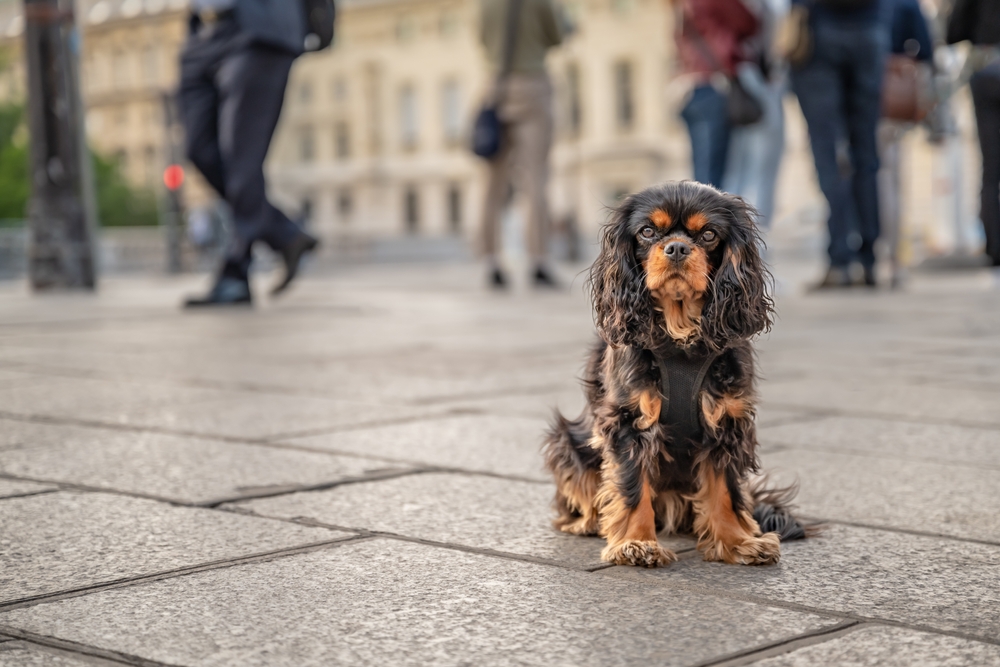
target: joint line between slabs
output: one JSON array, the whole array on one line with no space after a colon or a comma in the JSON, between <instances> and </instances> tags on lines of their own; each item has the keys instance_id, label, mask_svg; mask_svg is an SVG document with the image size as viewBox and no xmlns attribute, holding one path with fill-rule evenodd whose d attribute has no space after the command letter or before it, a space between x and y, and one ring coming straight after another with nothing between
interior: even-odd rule
<instances>
[{"instance_id":1,"label":"joint line between slabs","mask_svg":"<svg viewBox=\"0 0 1000 667\"><path fill-rule=\"evenodd\" d=\"M771 642L692 665L691 667L738 667L751 664L763 659L793 652L801 648L826 642L853 632L867 624L854 620L849 620L830 626L806 632L801 634Z\"/></svg>"},{"instance_id":2,"label":"joint line between slabs","mask_svg":"<svg viewBox=\"0 0 1000 667\"><path fill-rule=\"evenodd\" d=\"M136 667L182 667L173 663L167 663L151 660L128 654L92 646L69 640L62 639L6 626L0 625L0 630L10 634L15 639L79 656L84 656L96 658L116 664L128 665Z\"/></svg>"},{"instance_id":3,"label":"joint line between slabs","mask_svg":"<svg viewBox=\"0 0 1000 667\"><path fill-rule=\"evenodd\" d=\"M857 418L894 422L933 425L949 426L978 429L992 431L1000 431L1000 424L958 419L938 419L872 411L849 409L834 409L783 403L769 403L768 406L777 409L800 412L814 415L818 418L829 418L834 417Z\"/></svg>"},{"instance_id":4,"label":"joint line between slabs","mask_svg":"<svg viewBox=\"0 0 1000 667\"><path fill-rule=\"evenodd\" d=\"M958 536L911 529L842 520L819 518L802 515L801 519L813 523L840 525L878 531L889 532L945 540L976 544L995 547L1000 547L1000 542Z\"/></svg>"},{"instance_id":5,"label":"joint line between slabs","mask_svg":"<svg viewBox=\"0 0 1000 667\"><path fill-rule=\"evenodd\" d=\"M793 602L707 586L694 585L662 578L646 582L677 590L741 601L768 607L772 607L820 616L858 622L898 627L931 634L949 636L977 642L1000 646L1000 638L995 638L956 631L947 630L918 623L912 623L884 618L867 616L847 611L819 608ZM634 576L626 576L621 579L636 582L641 581ZM625 568L629 566L619 566L614 569Z\"/></svg>"},{"instance_id":6,"label":"joint line between slabs","mask_svg":"<svg viewBox=\"0 0 1000 667\"><path fill-rule=\"evenodd\" d=\"M176 578L204 572L267 561L354 543L370 539L370 535L360 534L356 531L343 531L356 533L348 536L301 545L203 563L150 574L132 577L18 599L0 603L0 614L12 610L111 590ZM0 631L10 634L7 630L0 626Z\"/></svg>"}]
</instances>

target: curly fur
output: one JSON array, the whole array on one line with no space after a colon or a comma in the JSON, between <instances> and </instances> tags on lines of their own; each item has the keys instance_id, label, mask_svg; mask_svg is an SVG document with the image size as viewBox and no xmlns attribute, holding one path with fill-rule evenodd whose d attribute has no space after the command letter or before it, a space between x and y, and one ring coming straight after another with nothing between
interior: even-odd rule
<instances>
[{"instance_id":1,"label":"curly fur","mask_svg":"<svg viewBox=\"0 0 1000 667\"><path fill-rule=\"evenodd\" d=\"M778 539L793 539L810 533L787 510L794 490L769 490L748 480L759 467L755 426L755 369L751 339L772 326L771 277L760 255L762 243L755 225L756 212L741 199L696 183L681 182L654 187L625 198L602 231L600 253L591 270L589 284L599 340L591 352L584 378L587 407L579 419L569 420L557 414L544 445L546 464L557 482L555 526L576 535L598 532L609 541L602 556L611 563L654 566L672 563L673 555L655 542L658 528L697 533L705 558L733 563L768 564L779 559ZM711 360L700 391L701 427L697 440L684 440L661 413L659 360L667 350Z\"/></svg>"}]
</instances>

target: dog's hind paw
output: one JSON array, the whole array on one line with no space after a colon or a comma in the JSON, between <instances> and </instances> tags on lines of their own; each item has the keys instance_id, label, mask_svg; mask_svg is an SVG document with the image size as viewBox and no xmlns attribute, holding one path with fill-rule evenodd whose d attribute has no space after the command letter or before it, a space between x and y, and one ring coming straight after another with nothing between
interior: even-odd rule
<instances>
[{"instance_id":1,"label":"dog's hind paw","mask_svg":"<svg viewBox=\"0 0 1000 667\"><path fill-rule=\"evenodd\" d=\"M606 546L602 552L601 557L602 561L622 565L629 565L649 567L665 566L676 561L677 557L674 552L661 546L657 541L627 540L618 544Z\"/></svg>"},{"instance_id":2,"label":"dog's hind paw","mask_svg":"<svg viewBox=\"0 0 1000 667\"><path fill-rule=\"evenodd\" d=\"M780 543L778 535L772 532L764 534L758 537L750 537L740 543L733 545L726 545L720 542L716 542L705 549L704 556L705 560L729 563L729 564L760 565L776 564L780 559Z\"/></svg>"}]
</instances>

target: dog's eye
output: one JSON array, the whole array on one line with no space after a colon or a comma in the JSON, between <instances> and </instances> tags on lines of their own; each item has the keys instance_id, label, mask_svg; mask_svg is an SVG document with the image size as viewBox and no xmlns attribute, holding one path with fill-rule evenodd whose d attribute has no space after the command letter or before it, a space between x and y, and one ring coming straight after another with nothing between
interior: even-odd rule
<instances>
[{"instance_id":1,"label":"dog's eye","mask_svg":"<svg viewBox=\"0 0 1000 667\"><path fill-rule=\"evenodd\" d=\"M702 233L702 239L707 242L711 242L716 238L716 234L711 230L707 230Z\"/></svg>"},{"instance_id":2,"label":"dog's eye","mask_svg":"<svg viewBox=\"0 0 1000 667\"><path fill-rule=\"evenodd\" d=\"M640 236L645 239L652 239L655 233L652 227L647 226L642 228L640 232Z\"/></svg>"}]
</instances>

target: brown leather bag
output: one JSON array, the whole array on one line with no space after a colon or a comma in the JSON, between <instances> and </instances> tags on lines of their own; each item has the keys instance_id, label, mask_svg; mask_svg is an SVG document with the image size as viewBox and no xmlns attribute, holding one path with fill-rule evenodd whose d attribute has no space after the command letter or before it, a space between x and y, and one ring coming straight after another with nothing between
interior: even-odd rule
<instances>
[{"instance_id":1,"label":"brown leather bag","mask_svg":"<svg viewBox=\"0 0 1000 667\"><path fill-rule=\"evenodd\" d=\"M933 97L930 72L927 66L906 55L890 54L887 60L882 89L882 117L887 119L907 122L918 123L924 120L933 106Z\"/></svg>"}]
</instances>

